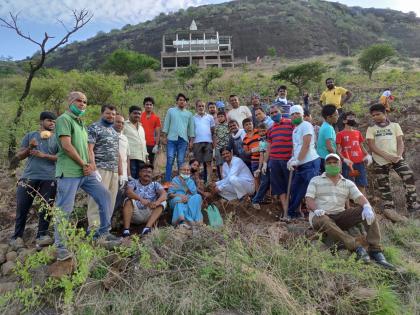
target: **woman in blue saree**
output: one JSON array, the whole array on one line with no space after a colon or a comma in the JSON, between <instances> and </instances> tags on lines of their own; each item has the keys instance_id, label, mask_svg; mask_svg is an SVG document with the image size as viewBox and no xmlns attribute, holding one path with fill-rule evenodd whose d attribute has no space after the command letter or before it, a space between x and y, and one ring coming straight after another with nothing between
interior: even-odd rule
<instances>
[{"instance_id":1,"label":"woman in blue saree","mask_svg":"<svg viewBox=\"0 0 420 315\"><path fill-rule=\"evenodd\" d=\"M202 198L198 192L194 181L190 176L190 170L189 165L186 163L180 167L180 175L174 177L171 182L168 192L170 209L173 209L172 224L177 225L187 225L187 228L192 222L202 223L203 217L201 210L202 202Z\"/></svg>"}]
</instances>

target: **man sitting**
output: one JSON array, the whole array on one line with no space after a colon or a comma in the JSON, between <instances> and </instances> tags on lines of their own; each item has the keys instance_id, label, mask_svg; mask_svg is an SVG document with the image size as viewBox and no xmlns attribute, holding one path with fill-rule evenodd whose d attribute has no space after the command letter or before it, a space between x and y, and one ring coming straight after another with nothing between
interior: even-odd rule
<instances>
[{"instance_id":1,"label":"man sitting","mask_svg":"<svg viewBox=\"0 0 420 315\"><path fill-rule=\"evenodd\" d=\"M240 158L233 156L231 152L226 147L219 150L225 162L223 165L222 176L222 180L216 182L214 187L214 191L224 198L228 200L241 199L247 195L251 195L255 191L254 180L253 176L251 172L247 166Z\"/></svg>"},{"instance_id":2,"label":"man sitting","mask_svg":"<svg viewBox=\"0 0 420 315\"><path fill-rule=\"evenodd\" d=\"M139 179L130 181L128 184L126 193L129 200L125 202L123 210L123 224L124 226L123 237L127 237L130 236L130 223L132 222L136 224L146 223L146 225L143 229L141 235L144 235L150 233L152 227L158 219L166 206L167 195L161 184L152 181L153 166L149 164L140 165L139 175Z\"/></svg>"},{"instance_id":3,"label":"man sitting","mask_svg":"<svg viewBox=\"0 0 420 315\"><path fill-rule=\"evenodd\" d=\"M382 252L380 243L381 237L379 226L374 212L368 201L353 182L344 178L340 173L341 169L341 161L339 156L333 153L326 155L325 164L325 173L311 179L306 194L306 203L308 208L311 212L309 217L311 224L315 230L325 233L337 241L342 241L347 249L351 251L355 251L359 259L366 263L370 262L370 257L376 262L386 268L394 268L394 266L387 262ZM364 223L367 233L366 240L369 245L370 256L356 238L344 231L362 222ZM345 201L350 198L362 207L345 210Z\"/></svg>"}]
</instances>

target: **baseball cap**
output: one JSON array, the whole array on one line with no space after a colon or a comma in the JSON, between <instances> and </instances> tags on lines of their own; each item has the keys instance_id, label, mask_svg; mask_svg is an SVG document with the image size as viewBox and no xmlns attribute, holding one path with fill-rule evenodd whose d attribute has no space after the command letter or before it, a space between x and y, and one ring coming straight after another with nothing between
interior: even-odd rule
<instances>
[{"instance_id":1,"label":"baseball cap","mask_svg":"<svg viewBox=\"0 0 420 315\"><path fill-rule=\"evenodd\" d=\"M335 158L335 159L340 161L341 160L339 156L338 155L334 153L332 153L328 154L325 158L325 160L328 160L330 158Z\"/></svg>"}]
</instances>

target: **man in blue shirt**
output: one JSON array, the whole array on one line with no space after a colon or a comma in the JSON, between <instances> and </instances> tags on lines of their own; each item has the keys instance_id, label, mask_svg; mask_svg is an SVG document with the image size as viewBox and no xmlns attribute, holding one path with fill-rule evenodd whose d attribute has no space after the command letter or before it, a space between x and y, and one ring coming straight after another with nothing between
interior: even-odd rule
<instances>
[{"instance_id":1,"label":"man in blue shirt","mask_svg":"<svg viewBox=\"0 0 420 315\"><path fill-rule=\"evenodd\" d=\"M324 121L320 128L318 136L317 145L317 152L321 159L321 174L325 171L324 165L326 156L331 153L336 153L336 135L335 130L333 126L338 121L339 115L335 105L330 104L326 105L322 108L322 116L324 119Z\"/></svg>"},{"instance_id":2,"label":"man in blue shirt","mask_svg":"<svg viewBox=\"0 0 420 315\"><path fill-rule=\"evenodd\" d=\"M22 140L21 147L16 156L20 160L27 159L24 171L19 181L16 194L17 204L15 231L9 244L15 249L25 247L22 240L28 214L35 197L40 196L51 206L53 205L56 193L55 168L55 163L57 159L58 144L56 138L53 133L55 126L56 115L51 112L42 112L40 115L40 130L27 133ZM36 243L38 247L51 245L53 242L52 238L48 235L48 229L50 221L46 214L45 210L40 210L39 215L39 222Z\"/></svg>"}]
</instances>

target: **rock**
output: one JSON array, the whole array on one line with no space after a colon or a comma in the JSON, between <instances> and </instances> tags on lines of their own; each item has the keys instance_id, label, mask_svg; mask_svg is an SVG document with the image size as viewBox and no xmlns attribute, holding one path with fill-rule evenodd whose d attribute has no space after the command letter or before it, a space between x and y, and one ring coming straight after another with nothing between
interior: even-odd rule
<instances>
[{"instance_id":1,"label":"rock","mask_svg":"<svg viewBox=\"0 0 420 315\"><path fill-rule=\"evenodd\" d=\"M8 252L9 246L8 244L0 244L0 254L3 254L4 255Z\"/></svg>"},{"instance_id":2,"label":"rock","mask_svg":"<svg viewBox=\"0 0 420 315\"><path fill-rule=\"evenodd\" d=\"M66 275L69 275L73 273L75 269L75 263L74 259L68 259L64 261L57 261L52 264L48 267L48 274L52 277L56 278L60 278Z\"/></svg>"},{"instance_id":3,"label":"rock","mask_svg":"<svg viewBox=\"0 0 420 315\"><path fill-rule=\"evenodd\" d=\"M6 261L6 257L5 254L1 253L0 254L0 264L4 263Z\"/></svg>"},{"instance_id":4,"label":"rock","mask_svg":"<svg viewBox=\"0 0 420 315\"><path fill-rule=\"evenodd\" d=\"M8 261L12 261L12 262L16 260L18 256L17 252L13 251L9 252L6 255L6 260Z\"/></svg>"},{"instance_id":5,"label":"rock","mask_svg":"<svg viewBox=\"0 0 420 315\"><path fill-rule=\"evenodd\" d=\"M24 262L25 258L29 256L35 252L37 250L34 248L32 249L24 249L21 251L20 252L17 258L19 261Z\"/></svg>"},{"instance_id":6,"label":"rock","mask_svg":"<svg viewBox=\"0 0 420 315\"><path fill-rule=\"evenodd\" d=\"M0 282L0 295L3 294L7 293L6 292L15 290L17 288L18 282Z\"/></svg>"},{"instance_id":7,"label":"rock","mask_svg":"<svg viewBox=\"0 0 420 315\"><path fill-rule=\"evenodd\" d=\"M13 273L13 270L15 266L15 263L12 261L8 261L2 265L1 269L4 276L9 275Z\"/></svg>"},{"instance_id":8,"label":"rock","mask_svg":"<svg viewBox=\"0 0 420 315\"><path fill-rule=\"evenodd\" d=\"M48 272L49 267L46 265L42 265L44 266L41 266L31 270L30 271L32 278L32 287L38 285L42 286L48 278L49 275Z\"/></svg>"},{"instance_id":9,"label":"rock","mask_svg":"<svg viewBox=\"0 0 420 315\"><path fill-rule=\"evenodd\" d=\"M106 290L108 290L118 283L118 279L122 278L121 277L119 274L119 273L118 269L112 268L110 268L105 278L102 282L102 284Z\"/></svg>"},{"instance_id":10,"label":"rock","mask_svg":"<svg viewBox=\"0 0 420 315\"><path fill-rule=\"evenodd\" d=\"M388 219L395 223L400 222L407 222L408 220L408 218L401 215L394 210L392 209L383 209L382 212L383 215Z\"/></svg>"}]
</instances>

